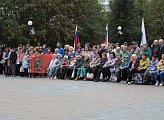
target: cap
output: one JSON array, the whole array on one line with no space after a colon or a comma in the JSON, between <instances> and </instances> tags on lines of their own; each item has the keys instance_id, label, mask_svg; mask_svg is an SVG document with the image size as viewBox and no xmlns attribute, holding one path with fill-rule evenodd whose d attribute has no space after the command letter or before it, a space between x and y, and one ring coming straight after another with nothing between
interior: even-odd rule
<instances>
[{"instance_id":1,"label":"cap","mask_svg":"<svg viewBox=\"0 0 164 120\"><path fill-rule=\"evenodd\" d=\"M136 42L132 42L131 45L136 45Z\"/></svg>"}]
</instances>

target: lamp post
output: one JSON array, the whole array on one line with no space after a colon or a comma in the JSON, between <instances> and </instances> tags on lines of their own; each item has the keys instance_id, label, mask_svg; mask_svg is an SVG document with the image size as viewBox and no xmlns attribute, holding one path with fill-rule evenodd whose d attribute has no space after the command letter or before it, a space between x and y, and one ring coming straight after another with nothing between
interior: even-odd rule
<instances>
[{"instance_id":1,"label":"lamp post","mask_svg":"<svg viewBox=\"0 0 164 120\"><path fill-rule=\"evenodd\" d=\"M118 43L120 43L121 39L121 35L123 34L122 29L122 27L120 26L118 26L118 30L119 38Z\"/></svg>"},{"instance_id":2,"label":"lamp post","mask_svg":"<svg viewBox=\"0 0 164 120\"><path fill-rule=\"evenodd\" d=\"M31 35L34 35L35 33L34 27L32 27L33 23L33 21L29 20L28 23L29 28L30 26L29 36L28 45L30 43L30 39Z\"/></svg>"}]
</instances>

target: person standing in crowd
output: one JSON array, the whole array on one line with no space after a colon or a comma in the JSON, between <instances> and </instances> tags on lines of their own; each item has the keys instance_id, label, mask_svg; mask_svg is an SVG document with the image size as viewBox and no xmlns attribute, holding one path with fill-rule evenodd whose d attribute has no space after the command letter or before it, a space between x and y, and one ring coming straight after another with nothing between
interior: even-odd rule
<instances>
[{"instance_id":1,"label":"person standing in crowd","mask_svg":"<svg viewBox=\"0 0 164 120\"><path fill-rule=\"evenodd\" d=\"M101 48L99 52L98 50L98 53L100 57L101 58L102 58L102 54L106 53L106 51L105 44L101 44Z\"/></svg>"},{"instance_id":2,"label":"person standing in crowd","mask_svg":"<svg viewBox=\"0 0 164 120\"><path fill-rule=\"evenodd\" d=\"M44 44L43 47L43 54L48 54L48 49L46 44Z\"/></svg>"},{"instance_id":3,"label":"person standing in crowd","mask_svg":"<svg viewBox=\"0 0 164 120\"><path fill-rule=\"evenodd\" d=\"M91 53L88 46L86 46L82 54L84 55L82 56L89 56L90 58L91 54Z\"/></svg>"},{"instance_id":4,"label":"person standing in crowd","mask_svg":"<svg viewBox=\"0 0 164 120\"><path fill-rule=\"evenodd\" d=\"M109 46L107 56L108 59L110 59L110 54L113 53L114 53L114 52L111 46Z\"/></svg>"},{"instance_id":5,"label":"person standing in crowd","mask_svg":"<svg viewBox=\"0 0 164 120\"><path fill-rule=\"evenodd\" d=\"M67 55L68 57L69 52L69 48L70 46L69 45L65 45L64 49L65 53L65 55Z\"/></svg>"},{"instance_id":6,"label":"person standing in crowd","mask_svg":"<svg viewBox=\"0 0 164 120\"><path fill-rule=\"evenodd\" d=\"M124 57L126 56L130 56L130 52L128 51L127 46L123 46L123 50L121 51L122 59L126 58Z\"/></svg>"},{"instance_id":7,"label":"person standing in crowd","mask_svg":"<svg viewBox=\"0 0 164 120\"><path fill-rule=\"evenodd\" d=\"M71 45L69 48L68 58L70 61L71 57L75 57L76 55L74 51L74 49Z\"/></svg>"},{"instance_id":8,"label":"person standing in crowd","mask_svg":"<svg viewBox=\"0 0 164 120\"><path fill-rule=\"evenodd\" d=\"M90 59L91 57L91 60L95 58L96 58L97 54L97 46L93 46L92 49Z\"/></svg>"},{"instance_id":9,"label":"person standing in crowd","mask_svg":"<svg viewBox=\"0 0 164 120\"><path fill-rule=\"evenodd\" d=\"M58 55L59 53L59 52L58 48L55 48L54 53L54 55Z\"/></svg>"},{"instance_id":10,"label":"person standing in crowd","mask_svg":"<svg viewBox=\"0 0 164 120\"><path fill-rule=\"evenodd\" d=\"M121 54L121 48L120 47L116 47L115 54Z\"/></svg>"},{"instance_id":11,"label":"person standing in crowd","mask_svg":"<svg viewBox=\"0 0 164 120\"><path fill-rule=\"evenodd\" d=\"M65 53L63 47L62 49L62 45L59 41L57 44L59 54L63 55L62 56L63 58Z\"/></svg>"},{"instance_id":12,"label":"person standing in crowd","mask_svg":"<svg viewBox=\"0 0 164 120\"><path fill-rule=\"evenodd\" d=\"M15 49L11 49L10 61L11 65L11 74L13 77L16 76L16 69L17 55Z\"/></svg>"},{"instance_id":13,"label":"person standing in crowd","mask_svg":"<svg viewBox=\"0 0 164 120\"><path fill-rule=\"evenodd\" d=\"M3 57L3 52L1 48L0 49L0 74L3 74L4 70L4 65L3 67L4 62Z\"/></svg>"},{"instance_id":14,"label":"person standing in crowd","mask_svg":"<svg viewBox=\"0 0 164 120\"><path fill-rule=\"evenodd\" d=\"M157 50L157 56L160 61L162 54L164 54L164 40L162 39L160 39L159 42L159 46Z\"/></svg>"},{"instance_id":15,"label":"person standing in crowd","mask_svg":"<svg viewBox=\"0 0 164 120\"><path fill-rule=\"evenodd\" d=\"M10 55L11 53L9 48L5 48L5 52L4 53L3 58L5 61L4 65L5 67L5 73L6 77L10 75L11 71L10 64Z\"/></svg>"},{"instance_id":16,"label":"person standing in crowd","mask_svg":"<svg viewBox=\"0 0 164 120\"><path fill-rule=\"evenodd\" d=\"M75 53L76 56L81 55L82 55L82 51L81 47L78 47Z\"/></svg>"},{"instance_id":17,"label":"person standing in crowd","mask_svg":"<svg viewBox=\"0 0 164 120\"><path fill-rule=\"evenodd\" d=\"M20 65L19 74L21 76L23 76L24 70L22 66L22 61L25 54L25 51L22 49L21 49L19 57L19 61Z\"/></svg>"},{"instance_id":18,"label":"person standing in crowd","mask_svg":"<svg viewBox=\"0 0 164 120\"><path fill-rule=\"evenodd\" d=\"M28 68L29 70L29 51L27 49L23 57L22 62L22 66L24 71L24 75L22 76L29 77Z\"/></svg>"},{"instance_id":19,"label":"person standing in crowd","mask_svg":"<svg viewBox=\"0 0 164 120\"><path fill-rule=\"evenodd\" d=\"M151 47L152 52L152 56L156 56L157 55L157 51L159 46L159 41L158 40L154 40L154 41Z\"/></svg>"},{"instance_id":20,"label":"person standing in crowd","mask_svg":"<svg viewBox=\"0 0 164 120\"><path fill-rule=\"evenodd\" d=\"M156 82L156 84L154 85L159 86L157 85L163 86L164 84L164 54L161 55L162 57L157 66L157 70L154 74L154 79ZM158 74L160 77L160 81L158 78ZM160 84L159 85L159 83L160 83Z\"/></svg>"},{"instance_id":21,"label":"person standing in crowd","mask_svg":"<svg viewBox=\"0 0 164 120\"><path fill-rule=\"evenodd\" d=\"M21 48L22 47L17 47L17 51L16 52L17 56L16 65L16 76L20 76L20 70L21 64L19 58L20 60Z\"/></svg>"},{"instance_id":22,"label":"person standing in crowd","mask_svg":"<svg viewBox=\"0 0 164 120\"><path fill-rule=\"evenodd\" d=\"M136 42L132 42L131 44L131 48L132 47L130 51L130 55L134 54L138 55L140 51L140 49L137 44Z\"/></svg>"},{"instance_id":23,"label":"person standing in crowd","mask_svg":"<svg viewBox=\"0 0 164 120\"><path fill-rule=\"evenodd\" d=\"M151 59L152 55L151 49L148 47L148 44L144 44L142 47L143 49L142 50L142 54L146 54L149 59Z\"/></svg>"}]
</instances>

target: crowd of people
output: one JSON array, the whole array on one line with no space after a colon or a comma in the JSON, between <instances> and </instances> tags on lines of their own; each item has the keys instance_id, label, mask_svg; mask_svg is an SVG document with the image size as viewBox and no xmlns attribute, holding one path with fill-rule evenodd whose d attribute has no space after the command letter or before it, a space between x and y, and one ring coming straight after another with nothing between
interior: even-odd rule
<instances>
[{"instance_id":1,"label":"crowd of people","mask_svg":"<svg viewBox=\"0 0 164 120\"><path fill-rule=\"evenodd\" d=\"M76 50L71 45L65 45L63 48L61 43L57 43L57 48L52 52L50 48L46 44L42 45L38 44L39 45L35 47L28 45L24 46L19 44L18 48L12 48L6 47L4 50L0 49L0 74L5 74L6 77L11 76L15 77L16 76L29 77L30 71L29 72L30 62L30 55L35 53L36 54L52 54L53 56L48 67L46 76L50 79L62 79L83 80L88 80L97 82L101 81L105 82L112 81L130 84L135 83L135 81L142 81L143 84L152 84L162 86L164 85L164 42L163 38L158 40L154 40L153 44L149 47L147 43L139 47L138 43L134 41L129 45L125 41L122 46L118 43L110 43L107 48L105 44L97 45L93 45L93 46L88 43L85 44L84 48L80 47L80 44L78 45Z\"/></svg>"}]
</instances>

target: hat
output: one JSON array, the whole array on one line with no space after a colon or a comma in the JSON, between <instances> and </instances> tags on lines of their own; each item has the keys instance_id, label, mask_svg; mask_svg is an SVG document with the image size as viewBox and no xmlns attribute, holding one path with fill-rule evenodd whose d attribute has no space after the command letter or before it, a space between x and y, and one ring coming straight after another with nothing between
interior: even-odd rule
<instances>
[{"instance_id":1,"label":"hat","mask_svg":"<svg viewBox=\"0 0 164 120\"><path fill-rule=\"evenodd\" d=\"M127 56L126 54L125 58L129 58L128 54Z\"/></svg>"},{"instance_id":2,"label":"hat","mask_svg":"<svg viewBox=\"0 0 164 120\"><path fill-rule=\"evenodd\" d=\"M128 43L126 42L123 43L124 45Z\"/></svg>"},{"instance_id":3,"label":"hat","mask_svg":"<svg viewBox=\"0 0 164 120\"><path fill-rule=\"evenodd\" d=\"M131 44L132 45L136 45L136 42L133 41Z\"/></svg>"},{"instance_id":4,"label":"hat","mask_svg":"<svg viewBox=\"0 0 164 120\"><path fill-rule=\"evenodd\" d=\"M83 56L79 55L75 57L77 58L75 59L79 59L82 58L82 57Z\"/></svg>"}]
</instances>

